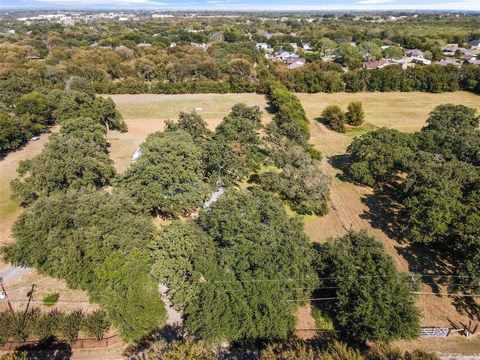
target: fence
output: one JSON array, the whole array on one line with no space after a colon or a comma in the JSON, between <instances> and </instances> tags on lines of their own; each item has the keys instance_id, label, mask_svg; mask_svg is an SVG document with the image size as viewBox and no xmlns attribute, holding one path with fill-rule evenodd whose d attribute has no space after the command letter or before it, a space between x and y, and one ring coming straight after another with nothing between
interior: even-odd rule
<instances>
[{"instance_id":1,"label":"fence","mask_svg":"<svg viewBox=\"0 0 480 360\"><path fill-rule=\"evenodd\" d=\"M73 349L83 349L104 348L112 346L121 343L122 341L119 335L115 334L108 337L105 337L99 340L95 339L78 339L72 342L66 341L57 341L48 345L61 344L67 344ZM8 341L2 346L0 346L0 351L12 351L22 347L35 346L42 345L42 342L38 341L30 341L22 342Z\"/></svg>"}]
</instances>

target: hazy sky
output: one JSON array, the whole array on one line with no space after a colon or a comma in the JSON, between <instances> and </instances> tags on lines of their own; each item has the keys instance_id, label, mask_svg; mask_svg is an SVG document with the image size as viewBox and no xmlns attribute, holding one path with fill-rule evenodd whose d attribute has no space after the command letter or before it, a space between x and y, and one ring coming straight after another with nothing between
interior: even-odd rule
<instances>
[{"instance_id":1,"label":"hazy sky","mask_svg":"<svg viewBox=\"0 0 480 360\"><path fill-rule=\"evenodd\" d=\"M77 9L88 8L124 8L157 9L215 9L224 10L228 9L253 10L257 9L280 10L379 10L414 9L469 10L480 11L480 0L463 0L459 1L447 0L343 0L336 1L330 0L264 0L260 1L256 0L86 0L82 1L76 0L0 0L0 8L7 8L18 7L25 8L29 7L52 8L73 8Z\"/></svg>"}]
</instances>

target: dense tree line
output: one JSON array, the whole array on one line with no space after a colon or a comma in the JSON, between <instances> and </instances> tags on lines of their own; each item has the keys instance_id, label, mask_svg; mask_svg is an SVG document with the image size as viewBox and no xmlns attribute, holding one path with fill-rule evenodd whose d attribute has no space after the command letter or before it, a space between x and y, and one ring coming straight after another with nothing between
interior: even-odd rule
<instances>
[{"instance_id":1,"label":"dense tree line","mask_svg":"<svg viewBox=\"0 0 480 360\"><path fill-rule=\"evenodd\" d=\"M41 89L32 91L33 87L30 80L24 84L20 78L13 77L3 82L2 97L0 101L0 154L3 155L18 148L27 142L32 136L37 135L46 130L51 126L57 124L62 124L64 120L80 117L88 118L88 126L93 127L97 123L105 127L107 131L111 129L122 131L126 131L126 126L111 99L95 96L93 88L82 79L73 78L67 90L50 90ZM98 144L102 145L99 134L100 130L91 128ZM90 139L82 139L79 141L91 143ZM85 133L92 132L85 129ZM80 128L77 132L83 132Z\"/></svg>"},{"instance_id":2,"label":"dense tree line","mask_svg":"<svg viewBox=\"0 0 480 360\"><path fill-rule=\"evenodd\" d=\"M291 15L292 19L286 22L262 14L262 20L257 16L243 16L238 18L235 24L227 24L225 18L208 17L200 19L177 17L173 19L157 19L145 18L124 22L116 20L94 20L67 26L40 21L26 22L4 19L0 20L0 61L2 68L0 79L7 81L13 77L31 81L35 88L60 89L74 77L82 77L99 93L196 93L265 92L263 82L274 79L282 83L290 90L297 92L378 91L417 91L440 92L461 89L479 92L479 65L470 65L460 68L436 65L419 66L405 70L395 66L370 71L362 69L362 62L383 58L398 59L403 58L405 49L422 49L426 58L436 61L443 59L442 47L451 43L462 45L480 37L477 15L463 15L459 17L422 15L415 19L411 17L393 22L384 21L383 15L355 20L348 16L327 16L315 15L309 22L304 15ZM267 60L263 51L255 45L260 42L269 44L272 50L293 50L298 45L309 44L309 51L301 48L296 51L308 61L306 67L290 70L282 62ZM342 67L352 70L344 74ZM321 61L330 57L331 62ZM14 27L15 33L7 33Z\"/></svg>"},{"instance_id":3,"label":"dense tree line","mask_svg":"<svg viewBox=\"0 0 480 360\"><path fill-rule=\"evenodd\" d=\"M379 188L391 185L395 191L393 201L399 202L401 209L398 219L403 236L411 241L429 244L451 261L453 271L464 279L455 287L468 291L479 291L477 262L480 251L479 241L478 200L480 177L479 158L480 148L479 117L475 114L475 110L461 105L441 105L431 112L426 125L420 132L412 134L401 133L395 130L381 129L358 138L351 144L347 151L351 161L347 168L347 174L354 181Z\"/></svg>"}]
</instances>

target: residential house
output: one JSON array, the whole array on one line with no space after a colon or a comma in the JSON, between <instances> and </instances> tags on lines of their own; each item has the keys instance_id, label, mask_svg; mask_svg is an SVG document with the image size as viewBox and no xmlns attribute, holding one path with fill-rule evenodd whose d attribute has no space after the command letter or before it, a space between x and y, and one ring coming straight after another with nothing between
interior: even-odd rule
<instances>
[{"instance_id":1,"label":"residential house","mask_svg":"<svg viewBox=\"0 0 480 360\"><path fill-rule=\"evenodd\" d=\"M411 63L419 65L429 65L433 62L432 61L424 58L420 58L414 57L416 58L412 58Z\"/></svg>"},{"instance_id":2,"label":"residential house","mask_svg":"<svg viewBox=\"0 0 480 360\"><path fill-rule=\"evenodd\" d=\"M285 63L286 63L288 68L291 69L302 67L305 65L306 61L304 58L296 57L298 58L293 57L291 58L286 59Z\"/></svg>"},{"instance_id":3,"label":"residential house","mask_svg":"<svg viewBox=\"0 0 480 360\"><path fill-rule=\"evenodd\" d=\"M457 49L458 49L458 45L456 44L449 44L442 49L442 53L446 56L450 56L452 57L454 56Z\"/></svg>"},{"instance_id":4,"label":"residential house","mask_svg":"<svg viewBox=\"0 0 480 360\"><path fill-rule=\"evenodd\" d=\"M377 60L373 61L363 62L363 68L368 69L377 69L382 68L386 66L391 64L389 61L385 60Z\"/></svg>"},{"instance_id":5,"label":"residential house","mask_svg":"<svg viewBox=\"0 0 480 360\"><path fill-rule=\"evenodd\" d=\"M463 64L453 59L449 59L445 60L442 60L436 63L443 66L452 65L457 67L461 67L462 65Z\"/></svg>"},{"instance_id":6,"label":"residential house","mask_svg":"<svg viewBox=\"0 0 480 360\"><path fill-rule=\"evenodd\" d=\"M424 52L418 49L410 49L405 51L405 55L408 57L417 58L424 58Z\"/></svg>"},{"instance_id":7,"label":"residential house","mask_svg":"<svg viewBox=\"0 0 480 360\"><path fill-rule=\"evenodd\" d=\"M464 60L463 62L463 65L480 65L480 59L472 59L468 60Z\"/></svg>"},{"instance_id":8,"label":"residential house","mask_svg":"<svg viewBox=\"0 0 480 360\"><path fill-rule=\"evenodd\" d=\"M473 40L468 43L471 47L476 49L480 49L480 40Z\"/></svg>"},{"instance_id":9,"label":"residential house","mask_svg":"<svg viewBox=\"0 0 480 360\"><path fill-rule=\"evenodd\" d=\"M282 50L280 51L275 51L273 54L276 58L282 61L286 61L286 59L291 58L296 58L300 57L295 53Z\"/></svg>"}]
</instances>

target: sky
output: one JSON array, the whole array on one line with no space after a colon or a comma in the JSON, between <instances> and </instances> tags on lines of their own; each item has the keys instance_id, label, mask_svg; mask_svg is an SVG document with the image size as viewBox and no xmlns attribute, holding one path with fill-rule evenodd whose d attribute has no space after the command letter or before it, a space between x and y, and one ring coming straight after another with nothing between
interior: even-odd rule
<instances>
[{"instance_id":1,"label":"sky","mask_svg":"<svg viewBox=\"0 0 480 360\"><path fill-rule=\"evenodd\" d=\"M281 0L161 0L45 0L0 0L0 9L17 8L79 9L98 9L102 8L123 9L200 9L223 10L349 10L459 10L480 11L480 0L403 0Z\"/></svg>"}]
</instances>

